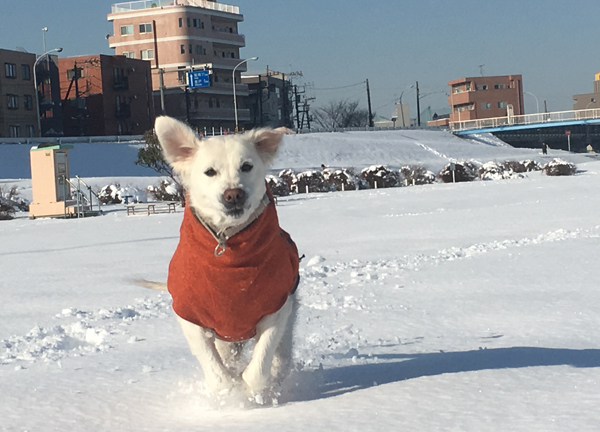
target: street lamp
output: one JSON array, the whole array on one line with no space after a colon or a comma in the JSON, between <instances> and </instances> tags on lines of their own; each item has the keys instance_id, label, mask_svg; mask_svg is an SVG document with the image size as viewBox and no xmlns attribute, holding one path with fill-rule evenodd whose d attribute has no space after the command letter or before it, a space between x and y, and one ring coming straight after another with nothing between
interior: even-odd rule
<instances>
[{"instance_id":1,"label":"street lamp","mask_svg":"<svg viewBox=\"0 0 600 432\"><path fill-rule=\"evenodd\" d=\"M536 103L537 111L535 112L539 113L539 103L537 98L533 93L527 92L523 92L526 94L528 94L534 97L536 101Z\"/></svg>"},{"instance_id":2,"label":"street lamp","mask_svg":"<svg viewBox=\"0 0 600 432\"><path fill-rule=\"evenodd\" d=\"M253 61L258 60L258 57L251 57L240 62L235 66L232 73L233 89L234 108L235 122L235 133L238 133L238 123L237 108L236 89L235 72L238 67L243 64L249 61Z\"/></svg>"},{"instance_id":3,"label":"street lamp","mask_svg":"<svg viewBox=\"0 0 600 432\"><path fill-rule=\"evenodd\" d=\"M43 54L36 58L36 61L34 62L33 69L34 87L36 98L37 121L38 127L39 136L42 136L41 126L40 113L40 107L38 90L37 83L37 77L36 68L38 63L45 57L49 54L53 52L57 52L59 53L63 51L63 48L56 48L43 53Z\"/></svg>"},{"instance_id":4,"label":"street lamp","mask_svg":"<svg viewBox=\"0 0 600 432\"><path fill-rule=\"evenodd\" d=\"M401 92L399 99L401 111L402 121L402 126L405 127L405 122L404 118L402 101L403 93L407 90L411 88L414 88L414 85L411 85L407 87Z\"/></svg>"}]
</instances>

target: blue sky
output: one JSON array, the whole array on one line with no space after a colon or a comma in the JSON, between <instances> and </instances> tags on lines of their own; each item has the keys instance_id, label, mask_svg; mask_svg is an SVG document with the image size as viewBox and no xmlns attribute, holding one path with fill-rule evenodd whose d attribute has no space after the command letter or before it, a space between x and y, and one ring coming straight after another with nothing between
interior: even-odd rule
<instances>
[{"instance_id":1,"label":"blue sky","mask_svg":"<svg viewBox=\"0 0 600 432\"><path fill-rule=\"evenodd\" d=\"M331 1L233 0L223 2L238 5L245 18L239 31L246 35L246 47L242 51L242 57L259 56L259 61L252 63L248 69L269 68L284 72L302 71L304 78L294 81L299 84L310 84L309 94L315 97L314 106L338 99L359 100L366 108L366 92L363 84L336 90L369 79L373 108L378 114L389 117L395 102L403 90L418 81L423 96L421 106L438 110L447 109L447 81L466 76L479 76L481 64L485 75L523 74L524 91L536 95L541 110L546 99L549 111L571 110L573 94L592 92L594 74L600 71L600 62L595 47L600 31L597 24L600 10L599 0L505 0L501 2L486 0L425 0ZM47 48L63 47L65 56L97 53L112 54L104 37L113 30L106 18L114 1L100 0L2 0L3 13L0 17L0 48L13 49L20 46L31 52L42 53L42 27L47 27ZM411 115L415 117L415 94L412 88L404 92L403 100L411 105ZM536 112L536 98L526 93L525 103L527 112Z\"/></svg>"}]
</instances>

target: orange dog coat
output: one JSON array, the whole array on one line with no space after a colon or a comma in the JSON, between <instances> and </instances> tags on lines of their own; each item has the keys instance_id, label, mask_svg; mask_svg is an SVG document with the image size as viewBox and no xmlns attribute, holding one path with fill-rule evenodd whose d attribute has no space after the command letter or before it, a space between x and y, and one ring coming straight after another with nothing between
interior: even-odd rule
<instances>
[{"instance_id":1,"label":"orange dog coat","mask_svg":"<svg viewBox=\"0 0 600 432\"><path fill-rule=\"evenodd\" d=\"M269 203L257 219L242 231L227 239L225 251L218 257L215 251L217 241L195 216L189 205L185 208L183 221L180 230L180 241L170 263L167 285L173 299L173 308L176 314L185 320L214 331L219 338L228 341L242 341L255 336L257 323L265 316L277 312L284 304L297 285L299 270L299 257L297 249L289 234L280 228L273 199L269 191Z\"/></svg>"}]
</instances>

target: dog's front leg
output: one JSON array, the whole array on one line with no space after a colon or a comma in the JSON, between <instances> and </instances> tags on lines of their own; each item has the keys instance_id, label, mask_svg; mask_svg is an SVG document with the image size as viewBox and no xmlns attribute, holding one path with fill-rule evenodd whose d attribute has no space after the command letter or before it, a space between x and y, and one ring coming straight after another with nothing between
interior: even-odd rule
<instances>
[{"instance_id":1,"label":"dog's front leg","mask_svg":"<svg viewBox=\"0 0 600 432\"><path fill-rule=\"evenodd\" d=\"M188 342L191 352L198 360L204 373L206 383L209 388L215 395L219 394L222 390L227 390L233 387L233 378L223 363L219 354L215 346L215 337L212 331L207 330L197 325L187 321L177 316L177 319Z\"/></svg>"},{"instance_id":2,"label":"dog's front leg","mask_svg":"<svg viewBox=\"0 0 600 432\"><path fill-rule=\"evenodd\" d=\"M271 315L265 316L257 325L257 340L251 360L249 364L243 373L242 378L253 395L259 394L267 386L271 371L275 351L280 343L282 338L286 331L287 324L293 310L293 296L290 296L282 308L277 312Z\"/></svg>"}]
</instances>

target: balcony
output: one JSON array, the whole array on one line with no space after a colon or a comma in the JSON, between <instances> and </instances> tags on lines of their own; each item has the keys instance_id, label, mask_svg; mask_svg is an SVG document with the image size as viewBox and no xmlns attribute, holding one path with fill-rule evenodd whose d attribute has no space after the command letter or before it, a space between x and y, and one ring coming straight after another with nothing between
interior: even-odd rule
<instances>
[{"instance_id":1,"label":"balcony","mask_svg":"<svg viewBox=\"0 0 600 432\"><path fill-rule=\"evenodd\" d=\"M111 7L111 13L118 13L155 8L162 8L176 6L187 6L196 7L234 14L239 14L239 7L205 0L142 0L140 1L133 1L113 4Z\"/></svg>"}]
</instances>

